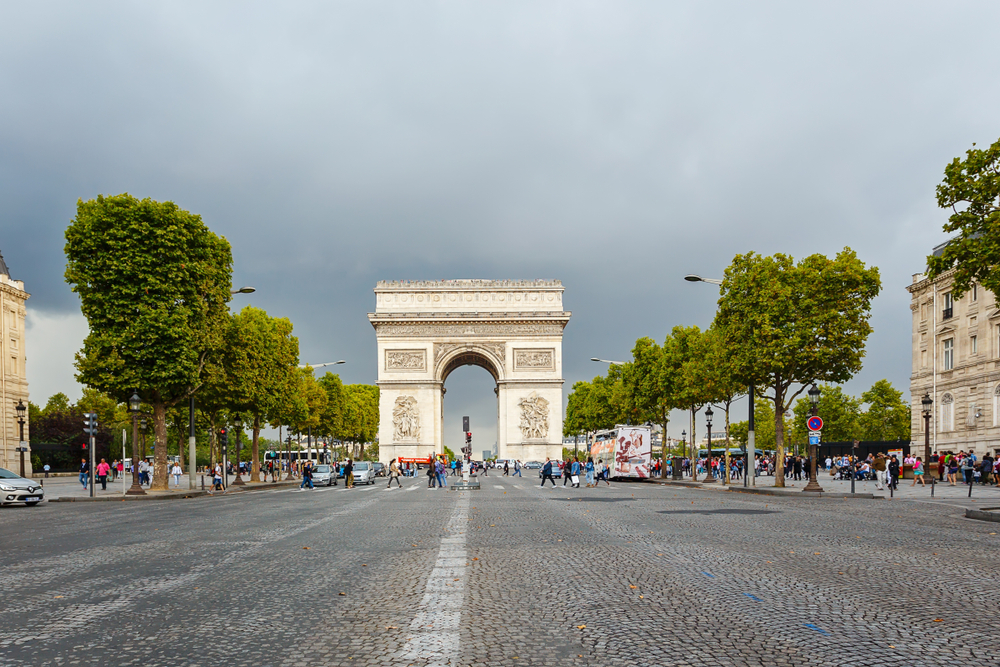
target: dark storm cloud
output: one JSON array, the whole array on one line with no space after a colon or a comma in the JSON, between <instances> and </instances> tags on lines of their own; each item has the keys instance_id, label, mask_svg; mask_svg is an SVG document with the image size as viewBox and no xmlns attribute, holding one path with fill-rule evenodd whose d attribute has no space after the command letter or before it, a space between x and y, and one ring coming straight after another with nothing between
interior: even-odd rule
<instances>
[{"instance_id":1,"label":"dark storm cloud","mask_svg":"<svg viewBox=\"0 0 1000 667\"><path fill-rule=\"evenodd\" d=\"M561 278L574 316L565 335L565 376L570 383L601 371L588 357L625 358L638 335L661 339L674 324L710 323L716 292L679 280L688 271L719 276L736 252L834 253L847 244L882 271L885 288L877 303L863 386L885 376L904 389L909 373L909 315L905 285L942 234L932 194L946 163L975 142L987 143L1000 136L995 79L1000 51L993 33L1000 11L996 3L642 3L557 3L354 2L350 3L5 3L0 10L0 225L0 248L17 278L25 279L34 309L51 313L75 311L77 302L63 282L62 234L78 198L121 192L177 201L234 243L235 282L259 287L251 302L295 321L305 361L351 360L342 373L348 382L375 379L374 336L364 314L373 307L372 286L381 278Z\"/></svg>"}]
</instances>

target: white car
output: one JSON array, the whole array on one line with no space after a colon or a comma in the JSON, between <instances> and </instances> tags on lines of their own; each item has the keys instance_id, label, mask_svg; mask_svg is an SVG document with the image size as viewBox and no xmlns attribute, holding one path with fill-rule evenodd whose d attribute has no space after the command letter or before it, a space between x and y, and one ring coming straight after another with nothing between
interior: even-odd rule
<instances>
[{"instance_id":1,"label":"white car","mask_svg":"<svg viewBox=\"0 0 1000 667\"><path fill-rule=\"evenodd\" d=\"M314 468L313 477L313 482L314 486L321 486L319 485L331 486L337 484L335 471L334 473L332 465L320 464Z\"/></svg>"},{"instance_id":2,"label":"white car","mask_svg":"<svg viewBox=\"0 0 1000 667\"><path fill-rule=\"evenodd\" d=\"M374 484L375 480L375 470L371 463L366 461L359 461L353 463L353 468L354 484Z\"/></svg>"},{"instance_id":3,"label":"white car","mask_svg":"<svg viewBox=\"0 0 1000 667\"><path fill-rule=\"evenodd\" d=\"M29 479L24 478L4 468L0 468L0 505L15 503L23 503L28 506L34 506L43 500L44 491L41 485Z\"/></svg>"}]
</instances>

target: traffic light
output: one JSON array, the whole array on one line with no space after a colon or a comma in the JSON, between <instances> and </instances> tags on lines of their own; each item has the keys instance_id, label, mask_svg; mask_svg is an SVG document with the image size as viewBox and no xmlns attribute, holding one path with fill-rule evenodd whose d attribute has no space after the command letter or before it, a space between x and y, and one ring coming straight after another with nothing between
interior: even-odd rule
<instances>
[{"instance_id":1,"label":"traffic light","mask_svg":"<svg viewBox=\"0 0 1000 667\"><path fill-rule=\"evenodd\" d=\"M224 447L228 447L228 433L227 429L223 428L224 429L220 429L219 434L221 445Z\"/></svg>"},{"instance_id":2,"label":"traffic light","mask_svg":"<svg viewBox=\"0 0 1000 667\"><path fill-rule=\"evenodd\" d=\"M472 441L472 432L467 430L466 435L466 443L467 445L471 445Z\"/></svg>"},{"instance_id":3,"label":"traffic light","mask_svg":"<svg viewBox=\"0 0 1000 667\"><path fill-rule=\"evenodd\" d=\"M84 433L90 436L96 436L98 426L96 413L84 413Z\"/></svg>"}]
</instances>

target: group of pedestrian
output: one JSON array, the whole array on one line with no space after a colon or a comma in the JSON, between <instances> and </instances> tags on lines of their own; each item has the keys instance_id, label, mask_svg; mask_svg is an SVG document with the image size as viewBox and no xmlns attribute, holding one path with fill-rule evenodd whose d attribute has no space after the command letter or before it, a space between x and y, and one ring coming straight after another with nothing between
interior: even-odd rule
<instances>
[{"instance_id":1,"label":"group of pedestrian","mask_svg":"<svg viewBox=\"0 0 1000 667\"><path fill-rule=\"evenodd\" d=\"M592 457L588 457L586 463L581 463L579 457L567 458L564 462L547 458L542 467L541 473L542 477L541 486L544 487L546 480L550 481L555 488L555 473L560 472L563 479L563 488L569 483L574 488L580 488L580 474L584 472L586 487L596 487L601 479L610 485L609 476L610 469L601 458L596 464Z\"/></svg>"}]
</instances>

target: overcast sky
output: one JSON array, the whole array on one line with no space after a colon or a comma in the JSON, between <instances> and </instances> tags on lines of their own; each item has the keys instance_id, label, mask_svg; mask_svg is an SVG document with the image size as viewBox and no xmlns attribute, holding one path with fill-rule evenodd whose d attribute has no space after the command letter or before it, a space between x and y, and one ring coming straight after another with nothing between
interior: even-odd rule
<instances>
[{"instance_id":1,"label":"overcast sky","mask_svg":"<svg viewBox=\"0 0 1000 667\"><path fill-rule=\"evenodd\" d=\"M377 279L554 278L564 281L566 308L574 312L563 341L566 387L606 370L588 358L627 359L636 337L662 338L676 324L710 324L718 295L714 287L681 281L688 272L719 277L736 253L834 254L846 245L883 273L864 370L847 387L857 395L883 376L908 393L911 347L908 284L932 246L944 239L933 193L948 160L1000 138L1000 2L537 2L171 2L4 2L0 11L0 252L29 292L28 370L32 400L40 404L58 390L77 397L71 360L87 331L76 298L64 281L64 233L78 199L123 192L170 201L194 212L233 244L235 285L253 284L258 293L234 300L234 308L249 303L293 320L304 362L349 361L338 369L346 383L376 381L375 335L365 315L373 309ZM447 444L459 445L462 414L471 414L478 452L495 441L496 403L487 371L469 366L451 375L446 402ZM687 426L678 414L671 435Z\"/></svg>"}]
</instances>

